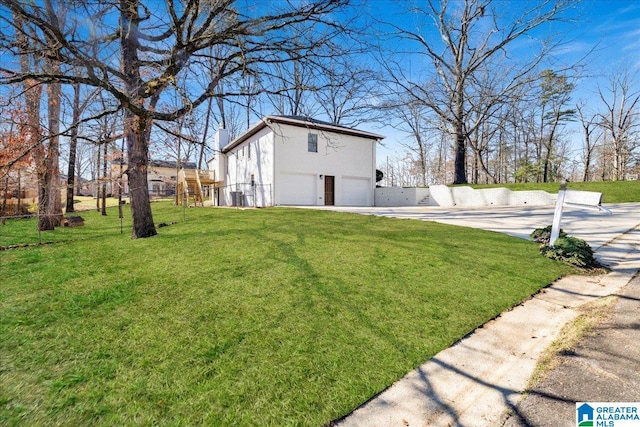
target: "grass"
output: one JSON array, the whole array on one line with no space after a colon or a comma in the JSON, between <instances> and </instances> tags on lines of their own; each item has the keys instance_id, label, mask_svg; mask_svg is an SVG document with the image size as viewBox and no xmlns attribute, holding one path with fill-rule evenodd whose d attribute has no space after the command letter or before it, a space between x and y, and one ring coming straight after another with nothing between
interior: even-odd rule
<instances>
[{"instance_id":1,"label":"grass","mask_svg":"<svg viewBox=\"0 0 640 427\"><path fill-rule=\"evenodd\" d=\"M0 251L0 331L0 426L105 425L318 426L345 415L424 361L490 319L572 269L540 256L537 244L494 233L433 223L320 211L288 209L239 210L206 208L189 209L183 222L183 210L168 203L154 203L154 220L167 223L154 238L129 240L129 213L125 211L124 234L114 208L106 218L95 212L85 212L86 226L43 233L52 244ZM35 226L34 220L17 220L0 227L3 245Z\"/></svg>"},{"instance_id":2,"label":"grass","mask_svg":"<svg viewBox=\"0 0 640 427\"><path fill-rule=\"evenodd\" d=\"M74 196L74 209L77 211L81 211L92 210L96 209L96 198L89 196ZM110 197L105 199L107 207L117 206L118 203L118 199L114 197ZM66 205L66 198L64 202ZM77 213L74 213L75 216Z\"/></svg>"},{"instance_id":3,"label":"grass","mask_svg":"<svg viewBox=\"0 0 640 427\"><path fill-rule=\"evenodd\" d=\"M640 181L594 181L592 182L569 182L567 188L571 190L589 191L600 192L603 196L602 203L621 203L636 202L640 201ZM480 184L471 186L478 189L483 188L492 188L499 187L508 188L513 191L532 190L542 190L551 193L558 193L560 184L558 183L517 183L515 184L508 184L488 185Z\"/></svg>"}]
</instances>

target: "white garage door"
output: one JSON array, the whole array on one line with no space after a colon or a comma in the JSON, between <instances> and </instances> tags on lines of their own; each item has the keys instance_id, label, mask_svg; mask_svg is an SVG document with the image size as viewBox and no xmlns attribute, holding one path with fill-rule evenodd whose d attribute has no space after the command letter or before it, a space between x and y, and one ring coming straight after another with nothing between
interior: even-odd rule
<instances>
[{"instance_id":1,"label":"white garage door","mask_svg":"<svg viewBox=\"0 0 640 427\"><path fill-rule=\"evenodd\" d=\"M365 178L342 178L342 204L346 206L371 206L370 196L371 198L371 179Z\"/></svg>"},{"instance_id":2,"label":"white garage door","mask_svg":"<svg viewBox=\"0 0 640 427\"><path fill-rule=\"evenodd\" d=\"M316 193L317 179L316 175L289 173L281 173L280 178L280 184L277 190L279 194L277 203L283 205L316 205Z\"/></svg>"}]
</instances>

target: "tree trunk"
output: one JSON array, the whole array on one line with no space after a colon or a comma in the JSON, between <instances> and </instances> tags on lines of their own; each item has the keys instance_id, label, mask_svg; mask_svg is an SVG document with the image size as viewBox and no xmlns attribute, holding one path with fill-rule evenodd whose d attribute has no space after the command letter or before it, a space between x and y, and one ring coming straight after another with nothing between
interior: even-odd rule
<instances>
[{"instance_id":1,"label":"tree trunk","mask_svg":"<svg viewBox=\"0 0 640 427\"><path fill-rule=\"evenodd\" d=\"M74 202L75 176L76 156L78 136L78 123L80 116L80 86L77 82L74 86L73 115L73 126L71 130L69 156L68 160L67 179L66 202L66 213L74 212Z\"/></svg>"},{"instance_id":2,"label":"tree trunk","mask_svg":"<svg viewBox=\"0 0 640 427\"><path fill-rule=\"evenodd\" d=\"M39 199L40 214L39 219L39 230L52 230L59 225L62 219L62 213L60 185L59 154L59 144L61 101L61 83L53 82L48 85L47 95L48 127L48 143L45 151L44 163L39 169L38 178L40 190ZM61 75L61 62L49 56L45 61L46 71L54 75ZM58 16L49 2L45 2L48 18L58 28ZM55 49L57 42L52 36L45 35L51 49Z\"/></svg>"},{"instance_id":3,"label":"tree trunk","mask_svg":"<svg viewBox=\"0 0 640 427\"><path fill-rule=\"evenodd\" d=\"M131 238L143 238L153 236L157 234L152 216L147 179L148 155L148 149L150 134L151 119L135 114L129 107L125 112L125 135L127 143L128 159L128 177L133 225ZM120 0L121 20L121 45L123 70L126 80L126 90L133 105L138 107L145 102L137 92L143 83L140 72L140 63L137 50L139 46L137 28L140 18L138 12L139 0Z\"/></svg>"},{"instance_id":4,"label":"tree trunk","mask_svg":"<svg viewBox=\"0 0 640 427\"><path fill-rule=\"evenodd\" d=\"M23 87L28 126L26 132L28 135L29 144L33 146L32 157L38 176L43 165L44 153L42 143L42 130L40 124L40 110L42 86L38 85L31 79L26 79L23 83ZM36 68L37 57L30 53L33 51L29 43L28 35L30 30L29 26L24 23L19 15L14 15L14 22L19 30L16 34L16 42L20 54L19 61L21 72L25 73L29 73L32 68ZM38 180L38 209L40 209L40 185ZM20 194L18 194L18 208L20 208Z\"/></svg>"},{"instance_id":5,"label":"tree trunk","mask_svg":"<svg viewBox=\"0 0 640 427\"><path fill-rule=\"evenodd\" d=\"M123 217L122 199L123 181L123 168L124 144L125 142L123 138L120 152L119 165L118 189L118 216L121 220Z\"/></svg>"},{"instance_id":6,"label":"tree trunk","mask_svg":"<svg viewBox=\"0 0 640 427\"><path fill-rule=\"evenodd\" d=\"M100 211L101 189L100 180L101 151L100 145L98 145L96 149L97 153L96 152L95 175L96 210L99 213Z\"/></svg>"},{"instance_id":7,"label":"tree trunk","mask_svg":"<svg viewBox=\"0 0 640 427\"><path fill-rule=\"evenodd\" d=\"M456 140L455 147L454 174L454 180L453 184L467 184L466 165L466 140L462 123L456 122L454 126L454 131Z\"/></svg>"},{"instance_id":8,"label":"tree trunk","mask_svg":"<svg viewBox=\"0 0 640 427\"><path fill-rule=\"evenodd\" d=\"M9 176L7 175L5 179L5 183L3 191L3 196L2 207L0 210L0 216L2 216L2 222L1 220L2 225L5 225L6 221L5 216L8 216L8 213L6 211L8 195L9 183Z\"/></svg>"},{"instance_id":9,"label":"tree trunk","mask_svg":"<svg viewBox=\"0 0 640 427\"><path fill-rule=\"evenodd\" d=\"M467 139L465 131L464 114L464 91L462 75L462 71L458 69L457 74L458 74L457 85L455 89L454 101L455 109L455 116L453 124L453 129L455 137L454 179L453 184L467 184L466 161L466 141ZM457 67L461 67L460 62Z\"/></svg>"},{"instance_id":10,"label":"tree trunk","mask_svg":"<svg viewBox=\"0 0 640 427\"><path fill-rule=\"evenodd\" d=\"M209 129L211 112L212 110L212 105L213 97L209 98L205 117L205 121L203 133L198 162L197 169L200 170L202 169L202 165L206 148L206 143ZM214 155L218 155L218 153L214 153Z\"/></svg>"},{"instance_id":11,"label":"tree trunk","mask_svg":"<svg viewBox=\"0 0 640 427\"><path fill-rule=\"evenodd\" d=\"M585 160L585 164L582 181L586 182L590 181L590 177L591 157L591 153L588 153L588 154Z\"/></svg>"},{"instance_id":12,"label":"tree trunk","mask_svg":"<svg viewBox=\"0 0 640 427\"><path fill-rule=\"evenodd\" d=\"M128 175L131 209L133 221L132 238L137 238L150 237L157 234L154 223L150 204L147 175L148 153L147 133L144 125L146 121L138 118L129 117L128 123L137 123L137 125L127 130L126 134L128 157ZM126 116L133 116L128 111Z\"/></svg>"},{"instance_id":13,"label":"tree trunk","mask_svg":"<svg viewBox=\"0 0 640 427\"><path fill-rule=\"evenodd\" d=\"M547 150L543 161L543 165L542 182L547 183L548 181L548 172L551 154L550 150Z\"/></svg>"},{"instance_id":14,"label":"tree trunk","mask_svg":"<svg viewBox=\"0 0 640 427\"><path fill-rule=\"evenodd\" d=\"M59 141L61 90L61 85L58 83L53 83L49 85L48 94L48 121L49 131L48 146L45 154L44 165L39 175L40 191L39 195L41 214L39 218L39 230L52 230L60 224L62 217L59 162ZM59 73L60 65L54 61L51 61L51 68Z\"/></svg>"},{"instance_id":15,"label":"tree trunk","mask_svg":"<svg viewBox=\"0 0 640 427\"><path fill-rule=\"evenodd\" d=\"M107 176L107 169L108 164L107 160L108 148L108 142L105 141L103 149L103 174L101 194L102 198L102 202L101 215L103 216L107 216L106 207L106 198Z\"/></svg>"},{"instance_id":16,"label":"tree trunk","mask_svg":"<svg viewBox=\"0 0 640 427\"><path fill-rule=\"evenodd\" d=\"M20 169L19 171L18 169L17 176L17 206L16 215L21 215L22 213L21 206L22 208L22 183L21 178L22 178Z\"/></svg>"}]
</instances>

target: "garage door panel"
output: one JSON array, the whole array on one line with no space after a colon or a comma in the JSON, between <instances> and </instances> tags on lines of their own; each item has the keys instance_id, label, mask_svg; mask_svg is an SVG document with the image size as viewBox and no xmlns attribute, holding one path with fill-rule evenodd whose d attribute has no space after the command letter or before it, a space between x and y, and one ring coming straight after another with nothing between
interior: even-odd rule
<instances>
[{"instance_id":1,"label":"garage door panel","mask_svg":"<svg viewBox=\"0 0 640 427\"><path fill-rule=\"evenodd\" d=\"M286 205L316 205L316 181L317 179L315 175L290 173L281 173L280 178L280 185L278 191L280 193L279 204Z\"/></svg>"},{"instance_id":2,"label":"garage door panel","mask_svg":"<svg viewBox=\"0 0 640 427\"><path fill-rule=\"evenodd\" d=\"M370 197L371 199L371 180L367 178L342 178L342 204L346 206L370 206L371 204Z\"/></svg>"}]
</instances>

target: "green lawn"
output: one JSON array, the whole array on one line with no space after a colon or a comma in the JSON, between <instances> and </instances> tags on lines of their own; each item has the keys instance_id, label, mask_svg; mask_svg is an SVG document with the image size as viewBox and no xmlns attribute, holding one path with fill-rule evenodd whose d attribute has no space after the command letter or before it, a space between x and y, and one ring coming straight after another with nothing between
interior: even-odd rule
<instances>
[{"instance_id":1,"label":"green lawn","mask_svg":"<svg viewBox=\"0 0 640 427\"><path fill-rule=\"evenodd\" d=\"M602 203L619 203L636 202L640 201L640 181L596 181L592 182L568 182L567 189L586 191L593 191L602 193L603 197ZM551 193L557 193L560 187L560 183L518 183L514 184L482 185L470 185L474 188L494 188L499 187L508 188L514 191L527 190L542 190Z\"/></svg>"},{"instance_id":2,"label":"green lawn","mask_svg":"<svg viewBox=\"0 0 640 427\"><path fill-rule=\"evenodd\" d=\"M438 352L571 269L540 256L537 244L494 233L433 223L320 211L277 208L254 210L200 208L184 211L167 203L153 204L155 223L167 222L154 238L130 240L128 211L122 235L115 208L105 218L94 212L85 212L86 227L44 233L44 240L58 243L0 251L0 425L37 425L319 426L347 413ZM0 224L3 245L36 226L32 219Z\"/></svg>"}]
</instances>

